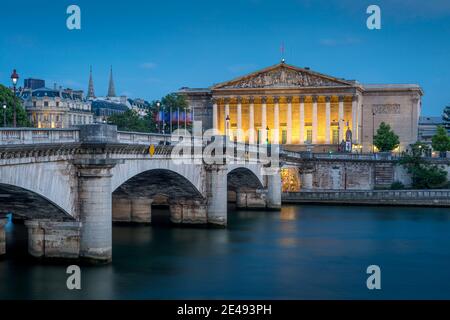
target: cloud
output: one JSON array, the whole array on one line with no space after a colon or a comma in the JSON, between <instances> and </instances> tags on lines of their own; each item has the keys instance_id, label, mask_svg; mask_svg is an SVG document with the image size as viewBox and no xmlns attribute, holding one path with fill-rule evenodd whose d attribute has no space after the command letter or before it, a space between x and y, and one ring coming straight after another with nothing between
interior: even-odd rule
<instances>
[{"instance_id":1,"label":"cloud","mask_svg":"<svg viewBox=\"0 0 450 320\"><path fill-rule=\"evenodd\" d=\"M140 67L144 69L153 69L157 67L157 64L153 62L145 62L141 64Z\"/></svg>"},{"instance_id":2,"label":"cloud","mask_svg":"<svg viewBox=\"0 0 450 320\"><path fill-rule=\"evenodd\" d=\"M324 38L319 40L319 44L323 46L331 46L350 45L357 44L361 42L362 41L358 38L351 37L348 37L344 38Z\"/></svg>"}]
</instances>

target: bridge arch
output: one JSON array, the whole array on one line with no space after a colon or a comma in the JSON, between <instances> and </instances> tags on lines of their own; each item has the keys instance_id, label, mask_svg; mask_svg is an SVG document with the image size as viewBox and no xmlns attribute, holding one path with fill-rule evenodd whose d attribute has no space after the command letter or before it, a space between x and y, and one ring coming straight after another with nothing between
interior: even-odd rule
<instances>
[{"instance_id":1,"label":"bridge arch","mask_svg":"<svg viewBox=\"0 0 450 320\"><path fill-rule=\"evenodd\" d=\"M229 169L227 177L228 202L235 202L237 208L262 208L266 207L266 190L264 187L264 181L260 172L256 167L233 167Z\"/></svg>"},{"instance_id":2,"label":"bridge arch","mask_svg":"<svg viewBox=\"0 0 450 320\"><path fill-rule=\"evenodd\" d=\"M165 168L154 168L139 173L126 181L121 185L115 189L112 195L112 211L113 221L118 222L127 222L148 223L152 223L152 208L155 204L168 206L170 214L168 216L173 223L207 223L207 206L206 199L199 189L186 177L178 172Z\"/></svg>"},{"instance_id":3,"label":"bridge arch","mask_svg":"<svg viewBox=\"0 0 450 320\"><path fill-rule=\"evenodd\" d=\"M162 173L167 172L174 173L170 176L174 179L176 178L174 177L183 178L191 183L185 185L193 188L204 197L206 196L206 190L204 182L205 172L202 164L197 164L183 165L175 163L169 159L154 160L142 159L129 159L131 160L126 160L122 163L115 166L112 170L112 192L114 192L120 187L129 181L135 178L137 179L156 172ZM183 181L181 178L177 181ZM160 171L153 171L155 170L162 170Z\"/></svg>"},{"instance_id":4,"label":"bridge arch","mask_svg":"<svg viewBox=\"0 0 450 320\"><path fill-rule=\"evenodd\" d=\"M42 219L65 220L73 220L73 218L66 210L62 208L56 203L44 196L33 191L20 187L8 184L0 183L0 213L6 213L11 212L26 219Z\"/></svg>"},{"instance_id":5,"label":"bridge arch","mask_svg":"<svg viewBox=\"0 0 450 320\"><path fill-rule=\"evenodd\" d=\"M7 166L0 166L0 185L2 189L0 193L5 195L12 194L24 200L15 204L16 209L11 211L20 211L24 213L28 208L30 211L27 216L33 216L37 215L30 210L41 212L45 217L45 210L50 210L51 214L55 214L59 211L62 216L76 219L78 216L78 185L76 175L76 168L72 165L66 162L53 162L18 164ZM34 202L41 204L46 204L40 210ZM1 198L0 203L5 201Z\"/></svg>"},{"instance_id":6,"label":"bridge arch","mask_svg":"<svg viewBox=\"0 0 450 320\"><path fill-rule=\"evenodd\" d=\"M163 168L155 168L140 173L130 178L119 186L113 191L113 194L123 194L132 195L136 197L143 197L152 198L157 195L165 196L171 200L178 198L192 199L199 200L203 200L204 198L202 194L192 182L178 172Z\"/></svg>"}]
</instances>

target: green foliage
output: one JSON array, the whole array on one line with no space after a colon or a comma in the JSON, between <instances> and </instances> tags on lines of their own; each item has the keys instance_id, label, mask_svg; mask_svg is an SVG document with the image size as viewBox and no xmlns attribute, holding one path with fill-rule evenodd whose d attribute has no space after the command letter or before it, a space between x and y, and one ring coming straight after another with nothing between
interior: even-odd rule
<instances>
[{"instance_id":1,"label":"green foliage","mask_svg":"<svg viewBox=\"0 0 450 320\"><path fill-rule=\"evenodd\" d=\"M405 187L403 183L399 181L395 181L391 184L390 189L393 190L403 190Z\"/></svg>"},{"instance_id":2,"label":"green foliage","mask_svg":"<svg viewBox=\"0 0 450 320\"><path fill-rule=\"evenodd\" d=\"M130 109L121 114L114 114L108 118L108 123L117 125L118 130L125 131L148 132L154 132L154 121L150 122L151 118L150 116L142 117L135 111Z\"/></svg>"},{"instance_id":3,"label":"green foliage","mask_svg":"<svg viewBox=\"0 0 450 320\"><path fill-rule=\"evenodd\" d=\"M393 150L398 147L400 143L399 138L391 129L390 125L386 124L387 123L382 122L379 127L376 134L373 139L374 139L374 144L380 152L388 152Z\"/></svg>"},{"instance_id":4,"label":"green foliage","mask_svg":"<svg viewBox=\"0 0 450 320\"><path fill-rule=\"evenodd\" d=\"M13 115L14 103L16 106L16 118L18 127L26 127L30 126L30 124L26 112L21 103L21 101L18 97L14 97L13 92L8 88L0 84L0 126L4 126L3 117L3 102L6 102L7 107L6 110L6 119L7 127L12 127L13 123Z\"/></svg>"},{"instance_id":5,"label":"green foliage","mask_svg":"<svg viewBox=\"0 0 450 320\"><path fill-rule=\"evenodd\" d=\"M448 187L447 172L438 166L429 163L429 161L422 157L423 152L425 152L427 147L421 143L416 143L411 146L411 151L408 153L404 153L400 163L402 165L406 168L412 179L412 187L418 189L439 189Z\"/></svg>"},{"instance_id":6,"label":"green foliage","mask_svg":"<svg viewBox=\"0 0 450 320\"><path fill-rule=\"evenodd\" d=\"M158 132L158 124L155 120L158 113L157 101L155 100L150 103L147 115L143 117L133 110L128 110L122 114L116 114L108 118L108 123L117 125L118 130L125 131L148 132ZM164 96L161 101L160 110L165 110L166 113L169 113L171 109L175 113L179 108L180 112L187 110L188 106L188 103L183 95L174 93ZM166 128L166 132L168 132L169 124L166 120L165 124ZM175 124L173 130L177 129Z\"/></svg>"},{"instance_id":7,"label":"green foliage","mask_svg":"<svg viewBox=\"0 0 450 320\"><path fill-rule=\"evenodd\" d=\"M171 107L173 111L175 111L179 108L181 113L181 111L186 111L189 106L188 107L188 103L184 95L182 95L175 93L171 93L162 98L161 103L161 104L166 110L170 110Z\"/></svg>"},{"instance_id":8,"label":"green foliage","mask_svg":"<svg viewBox=\"0 0 450 320\"><path fill-rule=\"evenodd\" d=\"M434 150L442 152L445 152L450 150L450 138L447 133L446 129L442 126L438 126L436 134L432 137L432 146Z\"/></svg>"}]
</instances>

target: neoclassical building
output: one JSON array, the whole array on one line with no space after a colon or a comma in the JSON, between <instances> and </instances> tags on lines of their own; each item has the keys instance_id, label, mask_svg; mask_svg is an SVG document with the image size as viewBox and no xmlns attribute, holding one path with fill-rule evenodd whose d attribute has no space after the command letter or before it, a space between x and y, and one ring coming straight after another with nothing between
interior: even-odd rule
<instances>
[{"instance_id":1,"label":"neoclassical building","mask_svg":"<svg viewBox=\"0 0 450 320\"><path fill-rule=\"evenodd\" d=\"M368 152L372 150L373 134L382 122L389 123L402 142L398 150L403 150L416 141L418 134L418 123L421 107L421 99L423 92L419 85L365 85L353 80L347 80L326 75L313 71L308 68L301 68L286 64L284 62L232 80L201 89L182 88L178 93L186 95L195 120L202 120L204 129L215 128L235 141L255 143L264 143L267 139L301 150L309 146L318 151L333 150L351 134L353 147Z\"/></svg>"}]
</instances>

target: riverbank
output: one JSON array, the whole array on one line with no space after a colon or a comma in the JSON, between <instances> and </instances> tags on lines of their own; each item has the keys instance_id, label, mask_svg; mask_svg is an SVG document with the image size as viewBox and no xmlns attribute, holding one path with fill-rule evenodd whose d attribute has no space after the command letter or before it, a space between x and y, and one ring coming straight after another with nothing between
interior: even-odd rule
<instances>
[{"instance_id":1,"label":"riverbank","mask_svg":"<svg viewBox=\"0 0 450 320\"><path fill-rule=\"evenodd\" d=\"M282 194L282 202L290 204L304 204L308 203L313 204L335 204L358 205L375 205L412 206L441 207L450 207L450 190L447 189L443 190L367 190L363 191L357 190L335 190L313 191L291 192Z\"/></svg>"}]
</instances>

